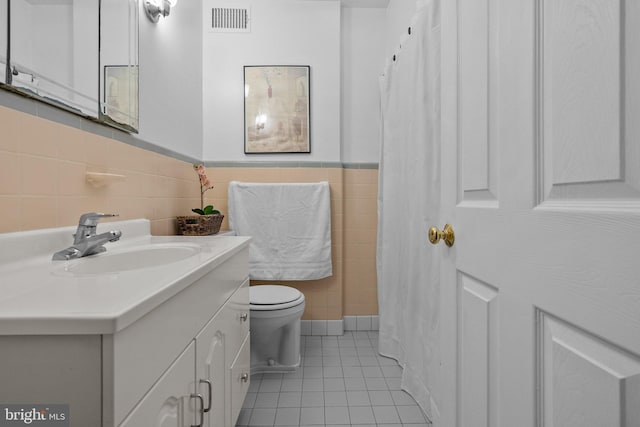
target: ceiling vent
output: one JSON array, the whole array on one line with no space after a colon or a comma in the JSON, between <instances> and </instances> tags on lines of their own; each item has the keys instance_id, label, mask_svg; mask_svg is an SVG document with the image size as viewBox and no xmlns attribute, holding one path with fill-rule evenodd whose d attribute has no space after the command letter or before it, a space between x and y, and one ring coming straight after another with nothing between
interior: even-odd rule
<instances>
[{"instance_id":1,"label":"ceiling vent","mask_svg":"<svg viewBox=\"0 0 640 427\"><path fill-rule=\"evenodd\" d=\"M228 33L246 33L250 32L250 26L251 20L249 7L211 7L211 16L209 32Z\"/></svg>"}]
</instances>

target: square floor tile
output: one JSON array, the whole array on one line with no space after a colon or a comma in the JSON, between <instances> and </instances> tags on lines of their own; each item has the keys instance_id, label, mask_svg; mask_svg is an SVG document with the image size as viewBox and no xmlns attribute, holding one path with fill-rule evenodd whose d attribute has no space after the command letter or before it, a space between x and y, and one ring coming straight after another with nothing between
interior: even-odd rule
<instances>
[{"instance_id":1,"label":"square floor tile","mask_svg":"<svg viewBox=\"0 0 640 427\"><path fill-rule=\"evenodd\" d=\"M285 379L282 381L281 392L301 392L302 390L302 384L303 380L301 379Z\"/></svg>"},{"instance_id":2,"label":"square floor tile","mask_svg":"<svg viewBox=\"0 0 640 427\"><path fill-rule=\"evenodd\" d=\"M373 410L375 418L377 424L384 424L399 423L400 419L395 407L396 406L374 406Z\"/></svg>"},{"instance_id":3,"label":"square floor tile","mask_svg":"<svg viewBox=\"0 0 640 427\"><path fill-rule=\"evenodd\" d=\"M343 367L345 366L360 367L361 365L360 360L358 357L354 356L344 356L344 354L341 358L341 363Z\"/></svg>"},{"instance_id":4,"label":"square floor tile","mask_svg":"<svg viewBox=\"0 0 640 427\"><path fill-rule=\"evenodd\" d=\"M342 361L340 357L336 355L337 356L327 356L322 358L322 362L324 367L338 367L342 365Z\"/></svg>"},{"instance_id":5,"label":"square floor tile","mask_svg":"<svg viewBox=\"0 0 640 427\"><path fill-rule=\"evenodd\" d=\"M283 381L291 379L302 379L303 377L303 367L301 366L290 372L288 372L283 375Z\"/></svg>"},{"instance_id":6,"label":"square floor tile","mask_svg":"<svg viewBox=\"0 0 640 427\"><path fill-rule=\"evenodd\" d=\"M302 364L303 364L304 367L311 366L322 366L323 364L323 358L320 356L305 356Z\"/></svg>"},{"instance_id":7,"label":"square floor tile","mask_svg":"<svg viewBox=\"0 0 640 427\"><path fill-rule=\"evenodd\" d=\"M280 392L277 407L301 407L301 401L302 393L299 391L295 392Z\"/></svg>"},{"instance_id":8,"label":"square floor tile","mask_svg":"<svg viewBox=\"0 0 640 427\"><path fill-rule=\"evenodd\" d=\"M281 388L282 380L283 379L263 379L260 384L259 390L257 390L261 393L266 392L279 392Z\"/></svg>"},{"instance_id":9,"label":"square floor tile","mask_svg":"<svg viewBox=\"0 0 640 427\"><path fill-rule=\"evenodd\" d=\"M395 403L390 392L386 390L382 390L378 391L372 390L368 392L371 402L371 406L383 406L394 405Z\"/></svg>"},{"instance_id":10,"label":"square floor tile","mask_svg":"<svg viewBox=\"0 0 640 427\"><path fill-rule=\"evenodd\" d=\"M383 377L383 373L379 366L363 366L362 368L363 376L366 378L379 378Z\"/></svg>"},{"instance_id":11,"label":"square floor tile","mask_svg":"<svg viewBox=\"0 0 640 427\"><path fill-rule=\"evenodd\" d=\"M254 408L276 408L278 405L278 398L280 393L270 392L266 392L264 393L258 393L254 404Z\"/></svg>"},{"instance_id":12,"label":"square floor tile","mask_svg":"<svg viewBox=\"0 0 640 427\"><path fill-rule=\"evenodd\" d=\"M306 379L307 378L303 379L303 392L308 391L324 391L323 379L322 378L318 378Z\"/></svg>"},{"instance_id":13,"label":"square floor tile","mask_svg":"<svg viewBox=\"0 0 640 427\"><path fill-rule=\"evenodd\" d=\"M324 378L342 378L344 377L341 366L325 366L323 369L323 374Z\"/></svg>"},{"instance_id":14,"label":"square floor tile","mask_svg":"<svg viewBox=\"0 0 640 427\"><path fill-rule=\"evenodd\" d=\"M357 357L358 354L356 349L355 346L353 347L341 347L340 350L340 356L343 357L347 356L350 357Z\"/></svg>"},{"instance_id":15,"label":"square floor tile","mask_svg":"<svg viewBox=\"0 0 640 427\"><path fill-rule=\"evenodd\" d=\"M357 366L344 366L342 367L344 378L363 378L363 375L361 367Z\"/></svg>"},{"instance_id":16,"label":"square floor tile","mask_svg":"<svg viewBox=\"0 0 640 427\"><path fill-rule=\"evenodd\" d=\"M347 391L354 390L367 390L367 387L364 378L345 378L344 380L345 384L345 388Z\"/></svg>"},{"instance_id":17,"label":"square floor tile","mask_svg":"<svg viewBox=\"0 0 640 427\"><path fill-rule=\"evenodd\" d=\"M331 425L350 424L349 411L347 407L330 407L326 406L325 409L325 425Z\"/></svg>"},{"instance_id":18,"label":"square floor tile","mask_svg":"<svg viewBox=\"0 0 640 427\"><path fill-rule=\"evenodd\" d=\"M325 425L325 420L324 415L325 407L312 407L310 408L304 407L301 408L300 421L300 426L321 425Z\"/></svg>"},{"instance_id":19,"label":"square floor tile","mask_svg":"<svg viewBox=\"0 0 640 427\"><path fill-rule=\"evenodd\" d=\"M378 367L379 366L377 358L374 356L361 356L359 357L360 365L364 367L369 366Z\"/></svg>"},{"instance_id":20,"label":"square floor tile","mask_svg":"<svg viewBox=\"0 0 640 427\"><path fill-rule=\"evenodd\" d=\"M371 401L370 403L369 395L367 391L363 390L364 391L347 391L347 398L348 406L371 406Z\"/></svg>"},{"instance_id":21,"label":"square floor tile","mask_svg":"<svg viewBox=\"0 0 640 427\"><path fill-rule=\"evenodd\" d=\"M306 366L302 369L304 369L303 378L305 379L318 378L322 378L323 376L323 370L322 366Z\"/></svg>"},{"instance_id":22,"label":"square floor tile","mask_svg":"<svg viewBox=\"0 0 640 427\"><path fill-rule=\"evenodd\" d=\"M338 340L336 336L323 336L321 340L322 342L323 347L327 348L330 347L338 347Z\"/></svg>"},{"instance_id":23,"label":"square floor tile","mask_svg":"<svg viewBox=\"0 0 640 427\"><path fill-rule=\"evenodd\" d=\"M273 425L275 420L276 410L275 408L255 408L251 411L251 415L248 426L266 426Z\"/></svg>"},{"instance_id":24,"label":"square floor tile","mask_svg":"<svg viewBox=\"0 0 640 427\"><path fill-rule=\"evenodd\" d=\"M298 406L298 408L278 408L276 413L275 420L275 425L282 426L300 426L300 414L301 410Z\"/></svg>"},{"instance_id":25,"label":"square floor tile","mask_svg":"<svg viewBox=\"0 0 640 427\"><path fill-rule=\"evenodd\" d=\"M366 384L367 390L388 390L388 386L384 378L366 378L364 379Z\"/></svg>"},{"instance_id":26,"label":"square floor tile","mask_svg":"<svg viewBox=\"0 0 640 427\"><path fill-rule=\"evenodd\" d=\"M339 348L337 346L335 347L323 347L323 357L332 356L339 356L340 354Z\"/></svg>"},{"instance_id":27,"label":"square floor tile","mask_svg":"<svg viewBox=\"0 0 640 427\"><path fill-rule=\"evenodd\" d=\"M324 396L325 406L347 406L347 393L344 391L325 391Z\"/></svg>"},{"instance_id":28,"label":"square floor tile","mask_svg":"<svg viewBox=\"0 0 640 427\"><path fill-rule=\"evenodd\" d=\"M325 378L324 381L324 391L346 391L344 379L342 378Z\"/></svg>"},{"instance_id":29,"label":"square floor tile","mask_svg":"<svg viewBox=\"0 0 640 427\"><path fill-rule=\"evenodd\" d=\"M376 422L371 406L350 406L349 409L350 420L352 425L357 424L371 424Z\"/></svg>"},{"instance_id":30,"label":"square floor tile","mask_svg":"<svg viewBox=\"0 0 640 427\"><path fill-rule=\"evenodd\" d=\"M314 391L312 392L302 392L301 403L301 407L324 407L324 393L321 391Z\"/></svg>"},{"instance_id":31,"label":"square floor tile","mask_svg":"<svg viewBox=\"0 0 640 427\"><path fill-rule=\"evenodd\" d=\"M322 349L319 345L318 347L306 347L305 352L305 357L322 357Z\"/></svg>"}]
</instances>

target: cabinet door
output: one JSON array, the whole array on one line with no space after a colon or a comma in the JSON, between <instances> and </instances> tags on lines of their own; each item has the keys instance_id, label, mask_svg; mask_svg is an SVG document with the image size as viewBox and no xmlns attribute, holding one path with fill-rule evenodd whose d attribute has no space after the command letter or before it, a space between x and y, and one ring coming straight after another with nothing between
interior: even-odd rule
<instances>
[{"instance_id":1,"label":"cabinet door","mask_svg":"<svg viewBox=\"0 0 640 427\"><path fill-rule=\"evenodd\" d=\"M230 368L231 386L230 425L235 425L237 420L250 384L250 337L248 333L245 336L244 342L239 351L233 363Z\"/></svg>"},{"instance_id":2,"label":"cabinet door","mask_svg":"<svg viewBox=\"0 0 640 427\"><path fill-rule=\"evenodd\" d=\"M225 373L228 362L225 356L229 330L233 321L232 314L225 305L196 337L196 380L199 392L204 398L205 409L206 407L204 427L225 427L225 408L227 396L225 392Z\"/></svg>"},{"instance_id":3,"label":"cabinet door","mask_svg":"<svg viewBox=\"0 0 640 427\"><path fill-rule=\"evenodd\" d=\"M196 405L199 418L201 402L197 399L192 399L194 374L195 346L193 341L174 362L120 425L120 427L187 427L197 424L196 415Z\"/></svg>"}]
</instances>

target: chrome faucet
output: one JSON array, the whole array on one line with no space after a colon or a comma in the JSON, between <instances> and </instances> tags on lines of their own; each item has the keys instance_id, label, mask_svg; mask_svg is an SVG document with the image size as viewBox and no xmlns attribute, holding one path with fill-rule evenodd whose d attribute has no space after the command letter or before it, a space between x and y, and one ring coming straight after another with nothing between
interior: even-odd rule
<instances>
[{"instance_id":1,"label":"chrome faucet","mask_svg":"<svg viewBox=\"0 0 640 427\"><path fill-rule=\"evenodd\" d=\"M52 260L67 260L92 255L106 251L104 244L119 240L122 234L121 231L111 231L99 234L96 234L96 228L100 219L106 217L115 217L119 215L115 214L107 214L92 212L83 214L80 218L78 227L74 235L74 243L70 247L54 253Z\"/></svg>"}]
</instances>

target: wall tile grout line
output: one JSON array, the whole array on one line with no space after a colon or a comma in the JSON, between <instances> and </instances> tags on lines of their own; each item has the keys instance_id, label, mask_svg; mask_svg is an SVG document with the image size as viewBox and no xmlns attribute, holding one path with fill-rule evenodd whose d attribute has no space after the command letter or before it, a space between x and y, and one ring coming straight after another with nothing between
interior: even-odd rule
<instances>
[{"instance_id":1,"label":"wall tile grout line","mask_svg":"<svg viewBox=\"0 0 640 427\"><path fill-rule=\"evenodd\" d=\"M251 384L237 423L236 427L255 426L383 426L387 427L400 426L426 427L430 425L413 398L400 388L401 369L395 360L381 356L377 352L378 331L348 331L338 336L301 336L301 365L296 372L288 373L258 374L251 377Z\"/></svg>"}]
</instances>

